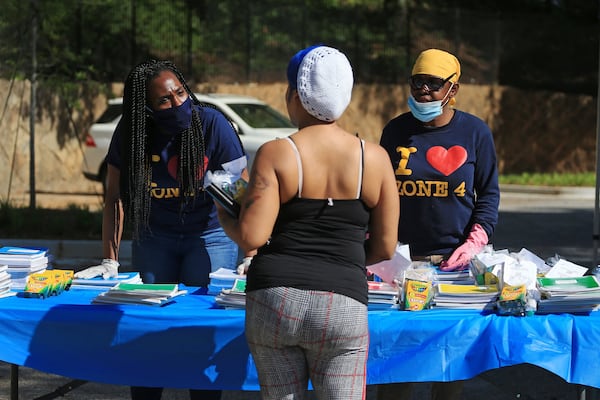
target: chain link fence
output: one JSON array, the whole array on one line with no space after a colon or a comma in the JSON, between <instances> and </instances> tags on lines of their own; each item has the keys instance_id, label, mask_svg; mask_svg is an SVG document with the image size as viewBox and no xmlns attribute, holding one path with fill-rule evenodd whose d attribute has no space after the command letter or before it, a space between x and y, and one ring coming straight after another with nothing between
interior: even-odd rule
<instances>
[{"instance_id":1,"label":"chain link fence","mask_svg":"<svg viewBox=\"0 0 600 400\"><path fill-rule=\"evenodd\" d=\"M34 0L26 1L8 0L4 18L0 16L0 32L4 39L0 45L0 74L6 78L13 74L29 76L31 69L31 22L36 14L40 25L37 38L39 78L78 79L84 78L102 82L121 82L134 64L150 57L172 59L187 77L194 82L243 83L251 82L264 83L284 81L287 61L300 48L320 42L339 48L351 59L357 83L404 83L416 56L423 49L433 47L445 49L457 55L463 66L462 82L595 94L598 70L598 20L593 16L574 15L558 12L521 12L514 10L510 15L490 8L474 10L457 7L431 8L410 0L361 2L368 5L327 6L321 1L267 1L226 0L215 2L204 0L104 0L66 0L62 3L67 13L49 12L55 2Z\"/></svg>"}]
</instances>

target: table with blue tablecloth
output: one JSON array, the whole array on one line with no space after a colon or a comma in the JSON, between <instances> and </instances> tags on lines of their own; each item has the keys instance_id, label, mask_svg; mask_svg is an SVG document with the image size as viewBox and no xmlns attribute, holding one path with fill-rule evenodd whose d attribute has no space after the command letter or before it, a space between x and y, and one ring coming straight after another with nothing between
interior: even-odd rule
<instances>
[{"instance_id":1,"label":"table with blue tablecloth","mask_svg":"<svg viewBox=\"0 0 600 400\"><path fill-rule=\"evenodd\" d=\"M190 293L163 307L132 305L95 305L90 302L99 292L87 290L74 290L46 299L12 297L0 299L0 360L17 365L71 378L119 385L158 386L174 388L218 388L228 390L258 390L257 374L244 337L244 310L224 309L217 306L213 296L203 295L195 288L187 288ZM528 317L510 317L487 314L474 310L428 310L415 312L391 310L369 310L370 342L368 365L368 384L400 382L451 381L471 378L487 370L524 363L537 365L561 377L568 382L599 388L600 384L598 345L600 341L600 314L580 315L539 315Z\"/></svg>"}]
</instances>

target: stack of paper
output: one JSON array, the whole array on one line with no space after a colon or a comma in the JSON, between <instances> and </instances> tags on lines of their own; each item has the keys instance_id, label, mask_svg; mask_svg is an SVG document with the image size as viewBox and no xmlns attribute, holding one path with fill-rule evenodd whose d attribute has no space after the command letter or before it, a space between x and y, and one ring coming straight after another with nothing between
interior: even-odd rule
<instances>
[{"instance_id":1,"label":"stack of paper","mask_svg":"<svg viewBox=\"0 0 600 400\"><path fill-rule=\"evenodd\" d=\"M179 290L178 284L141 284L119 283L107 291L101 293L91 301L95 304L132 304L158 306L164 305L172 301L176 297L187 293L187 290Z\"/></svg>"},{"instance_id":2,"label":"stack of paper","mask_svg":"<svg viewBox=\"0 0 600 400\"><path fill-rule=\"evenodd\" d=\"M440 308L453 308L490 310L494 308L499 294L499 291L496 285L470 285L456 284L438 283L436 287L434 298L435 307Z\"/></svg>"},{"instance_id":3,"label":"stack of paper","mask_svg":"<svg viewBox=\"0 0 600 400\"><path fill-rule=\"evenodd\" d=\"M208 287L208 294L214 295L218 295L224 289L228 289L232 288L236 280L245 280L247 276L238 274L235 270L224 268L219 268L218 270L209 274L210 281Z\"/></svg>"},{"instance_id":4,"label":"stack of paper","mask_svg":"<svg viewBox=\"0 0 600 400\"><path fill-rule=\"evenodd\" d=\"M595 276L578 276L580 277L538 278L538 287L542 297L538 302L537 313L573 313L594 311L598 309L600 304L600 286L599 282Z\"/></svg>"},{"instance_id":5,"label":"stack of paper","mask_svg":"<svg viewBox=\"0 0 600 400\"><path fill-rule=\"evenodd\" d=\"M222 307L230 309L230 308L241 309L245 308L245 299L246 301L245 293L246 279L235 279L233 286L229 289L222 289L221 291L215 298L216 303Z\"/></svg>"},{"instance_id":6,"label":"stack of paper","mask_svg":"<svg viewBox=\"0 0 600 400\"><path fill-rule=\"evenodd\" d=\"M456 284L474 284L474 279L470 275L468 269L460 271L441 271L438 266L436 269L436 278L437 282L443 283Z\"/></svg>"},{"instance_id":7,"label":"stack of paper","mask_svg":"<svg viewBox=\"0 0 600 400\"><path fill-rule=\"evenodd\" d=\"M5 246L0 248L0 265L6 265L8 274L10 275L11 283L10 288L14 290L20 290L24 289L28 276L32 273L45 271L49 261L47 248L34 248Z\"/></svg>"},{"instance_id":8,"label":"stack of paper","mask_svg":"<svg viewBox=\"0 0 600 400\"><path fill-rule=\"evenodd\" d=\"M7 270L8 270L7 265L0 265L0 298L5 297L11 296L16 294L16 292L10 292L11 284L11 277Z\"/></svg>"},{"instance_id":9,"label":"stack of paper","mask_svg":"<svg viewBox=\"0 0 600 400\"><path fill-rule=\"evenodd\" d=\"M71 286L71 289L78 289L107 290L115 286L119 283L143 283L141 278L139 272L120 272L116 278L105 279L101 276L88 279L77 278L73 278Z\"/></svg>"},{"instance_id":10,"label":"stack of paper","mask_svg":"<svg viewBox=\"0 0 600 400\"><path fill-rule=\"evenodd\" d=\"M369 309L390 308L398 303L399 293L399 289L395 286L385 282L368 281L368 305Z\"/></svg>"}]
</instances>

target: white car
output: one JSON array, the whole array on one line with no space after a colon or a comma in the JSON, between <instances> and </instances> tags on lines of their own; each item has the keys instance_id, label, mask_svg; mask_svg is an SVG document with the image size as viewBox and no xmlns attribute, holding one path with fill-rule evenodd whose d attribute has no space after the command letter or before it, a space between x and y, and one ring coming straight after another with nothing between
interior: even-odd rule
<instances>
[{"instance_id":1,"label":"white car","mask_svg":"<svg viewBox=\"0 0 600 400\"><path fill-rule=\"evenodd\" d=\"M275 138L286 137L297 130L287 117L283 115L264 102L256 98L248 96L223 94L196 94L196 98L201 102L219 109L231 122L237 131L248 157L248 166L250 167L257 150L264 143ZM83 173L85 177L91 180L102 182L104 190L106 187L107 168L105 159L113 133L121 117L122 111L122 98L109 99L107 109L91 127L86 137L83 159Z\"/></svg>"}]
</instances>

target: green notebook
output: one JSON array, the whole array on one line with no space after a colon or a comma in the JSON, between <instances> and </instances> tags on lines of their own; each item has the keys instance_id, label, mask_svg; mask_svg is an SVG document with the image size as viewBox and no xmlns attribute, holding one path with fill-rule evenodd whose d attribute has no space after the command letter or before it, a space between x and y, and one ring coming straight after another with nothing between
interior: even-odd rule
<instances>
[{"instance_id":1,"label":"green notebook","mask_svg":"<svg viewBox=\"0 0 600 400\"><path fill-rule=\"evenodd\" d=\"M594 275L588 275L590 276L555 278L537 278L540 289L552 291L573 291L592 290L600 288L600 284Z\"/></svg>"},{"instance_id":2,"label":"green notebook","mask_svg":"<svg viewBox=\"0 0 600 400\"><path fill-rule=\"evenodd\" d=\"M235 279L234 283L231 289L234 292L245 292L246 284L246 280L244 279Z\"/></svg>"},{"instance_id":3,"label":"green notebook","mask_svg":"<svg viewBox=\"0 0 600 400\"><path fill-rule=\"evenodd\" d=\"M177 284L138 284L124 283L120 283L111 289L111 291L116 291L129 293L134 294L141 293L155 295L168 295L177 293L179 289Z\"/></svg>"}]
</instances>

